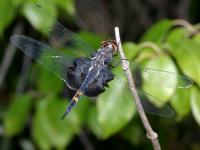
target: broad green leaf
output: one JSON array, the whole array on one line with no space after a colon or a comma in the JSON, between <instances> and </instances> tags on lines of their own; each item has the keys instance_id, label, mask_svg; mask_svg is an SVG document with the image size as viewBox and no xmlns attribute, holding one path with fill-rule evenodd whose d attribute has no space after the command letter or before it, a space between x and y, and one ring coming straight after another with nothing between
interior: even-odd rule
<instances>
[{"instance_id":1,"label":"broad green leaf","mask_svg":"<svg viewBox=\"0 0 200 150\"><path fill-rule=\"evenodd\" d=\"M156 72L154 74L153 70L152 73L144 73L142 76L144 80L143 81L143 90L154 96L158 98L159 99L151 99L151 97L149 97L152 102L157 106L161 106L165 104L174 93L176 88L176 85L177 81L172 77L166 75L162 74L161 75ZM146 68L152 68L158 70L163 70L169 72L177 73L176 67L172 60L166 55L161 55L149 61L148 60L146 64L145 65ZM170 80L171 79L173 80Z\"/></svg>"},{"instance_id":2,"label":"broad green leaf","mask_svg":"<svg viewBox=\"0 0 200 150\"><path fill-rule=\"evenodd\" d=\"M46 126L50 126L47 123L43 124L46 119L46 116L45 118L43 114L42 116L43 111L44 110L42 110L44 106L40 106L42 105L41 103L38 105L39 109L38 107L35 114L34 115L33 120L32 131L31 129L32 133L32 136L35 142L39 148L40 149L50 150L51 148L51 141L49 139L49 135L47 134L48 132L46 130Z\"/></svg>"},{"instance_id":3,"label":"broad green leaf","mask_svg":"<svg viewBox=\"0 0 200 150\"><path fill-rule=\"evenodd\" d=\"M191 38L191 40L200 44L200 34L198 34L194 36L192 40Z\"/></svg>"},{"instance_id":4,"label":"broad green leaf","mask_svg":"<svg viewBox=\"0 0 200 150\"><path fill-rule=\"evenodd\" d=\"M37 81L37 85L39 89L40 92L43 92L49 94L56 94L60 93L63 89L64 82L58 78L53 74L47 70L43 67L38 65L39 70L39 72L37 72L38 76ZM37 71L38 71L37 69L36 72Z\"/></svg>"},{"instance_id":5,"label":"broad green leaf","mask_svg":"<svg viewBox=\"0 0 200 150\"><path fill-rule=\"evenodd\" d=\"M34 28L47 35L49 31L50 28L52 28L56 20L57 15L57 11L56 6L53 2L52 0L48 0L44 1L40 1L42 2L38 4L42 7L40 8L35 5L39 3L25 3L24 7L23 8L24 15ZM46 5L47 4L49 5Z\"/></svg>"},{"instance_id":6,"label":"broad green leaf","mask_svg":"<svg viewBox=\"0 0 200 150\"><path fill-rule=\"evenodd\" d=\"M102 129L102 138L107 138L116 133L124 127L130 120L133 116L135 112L135 108L131 93L129 89L125 88L121 82L116 79L114 79L114 80L110 82L109 86L104 93L101 94L98 98L97 104L98 116L98 120ZM115 71L119 73L119 72L121 68L119 66Z\"/></svg>"},{"instance_id":7,"label":"broad green leaf","mask_svg":"<svg viewBox=\"0 0 200 150\"><path fill-rule=\"evenodd\" d=\"M177 89L175 92L174 97L173 95L170 102L174 109L175 109L177 116L178 119L181 119L187 115L190 111L190 100L191 88L187 88L189 89Z\"/></svg>"},{"instance_id":8,"label":"broad green leaf","mask_svg":"<svg viewBox=\"0 0 200 150\"><path fill-rule=\"evenodd\" d=\"M64 149L70 142L72 138L75 134L79 132L81 122L80 115L77 110L77 112L73 111L63 120L61 120L61 117L65 110L66 106L65 102L55 98L56 97L52 97L42 100L44 101L39 102L37 107L36 114L34 117L32 134L34 139L39 146L41 148L50 147L54 147L58 149ZM45 138L45 142L43 144L43 140L41 137ZM78 109L78 106L75 107ZM40 132L37 131L39 130Z\"/></svg>"},{"instance_id":9,"label":"broad green leaf","mask_svg":"<svg viewBox=\"0 0 200 150\"><path fill-rule=\"evenodd\" d=\"M175 30L170 36L168 39L169 45L170 43L170 48L169 50L175 59L178 65L183 73L191 78L200 85L200 69L198 69L200 65L200 58L199 60L200 54L200 44L189 39L187 39L187 36L185 30L181 29L177 30Z\"/></svg>"},{"instance_id":10,"label":"broad green leaf","mask_svg":"<svg viewBox=\"0 0 200 150\"><path fill-rule=\"evenodd\" d=\"M93 48L97 50L99 48L100 48L102 40L103 40L103 37L98 36L94 34L87 32L78 32L77 35L84 40L89 43L92 47Z\"/></svg>"},{"instance_id":11,"label":"broad green leaf","mask_svg":"<svg viewBox=\"0 0 200 150\"><path fill-rule=\"evenodd\" d=\"M13 4L12 0L1 0L0 3L0 37L4 32L4 31L6 28L11 22L14 18L16 11Z\"/></svg>"},{"instance_id":12,"label":"broad green leaf","mask_svg":"<svg viewBox=\"0 0 200 150\"><path fill-rule=\"evenodd\" d=\"M13 100L9 107L5 117L4 120L4 128L6 136L11 137L16 135L20 133L24 128L26 124L27 119L30 112L31 104L31 97L28 95L16 95Z\"/></svg>"},{"instance_id":13,"label":"broad green leaf","mask_svg":"<svg viewBox=\"0 0 200 150\"><path fill-rule=\"evenodd\" d=\"M97 108L94 104L89 110L87 114L87 123L90 129L93 133L94 134L99 138L101 138L102 134L102 128L100 126L99 122L97 118L98 113L97 112Z\"/></svg>"},{"instance_id":14,"label":"broad green leaf","mask_svg":"<svg viewBox=\"0 0 200 150\"><path fill-rule=\"evenodd\" d=\"M155 24L149 29L147 31L143 36L141 39L141 41L146 41L159 42L163 36L170 27L172 25L172 21L168 20L163 20L161 21L160 21Z\"/></svg>"},{"instance_id":15,"label":"broad green leaf","mask_svg":"<svg viewBox=\"0 0 200 150\"><path fill-rule=\"evenodd\" d=\"M74 0L54 0L59 6L63 8L66 12L72 16L76 15L75 14L75 5L74 7L75 3L74 5Z\"/></svg>"},{"instance_id":16,"label":"broad green leaf","mask_svg":"<svg viewBox=\"0 0 200 150\"><path fill-rule=\"evenodd\" d=\"M137 145L140 144L141 140L142 142L142 138L144 135L143 130L141 124L140 122L139 124L137 117L134 117L131 121L121 132L122 136L128 141L132 143L133 145Z\"/></svg>"},{"instance_id":17,"label":"broad green leaf","mask_svg":"<svg viewBox=\"0 0 200 150\"><path fill-rule=\"evenodd\" d=\"M133 58L137 55L137 54L139 50L138 46L134 43L130 42L125 42L125 44L124 42L122 46L124 51L124 52L128 60L129 58L129 60Z\"/></svg>"},{"instance_id":18,"label":"broad green leaf","mask_svg":"<svg viewBox=\"0 0 200 150\"><path fill-rule=\"evenodd\" d=\"M191 96L190 98L191 102L190 100L191 104L191 107L193 115L197 123L200 125L200 92L199 88L195 87L193 87L191 91Z\"/></svg>"}]
</instances>

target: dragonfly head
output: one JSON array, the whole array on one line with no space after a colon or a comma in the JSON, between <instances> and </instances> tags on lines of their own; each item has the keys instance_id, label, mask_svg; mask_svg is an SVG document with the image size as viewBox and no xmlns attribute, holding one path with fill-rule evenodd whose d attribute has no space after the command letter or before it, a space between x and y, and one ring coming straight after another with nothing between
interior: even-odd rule
<instances>
[{"instance_id":1,"label":"dragonfly head","mask_svg":"<svg viewBox=\"0 0 200 150\"><path fill-rule=\"evenodd\" d=\"M108 40L106 41L102 41L101 46L101 48L110 47L108 48L112 49L113 56L114 55L115 55L117 51L118 47L116 41L114 40Z\"/></svg>"}]
</instances>

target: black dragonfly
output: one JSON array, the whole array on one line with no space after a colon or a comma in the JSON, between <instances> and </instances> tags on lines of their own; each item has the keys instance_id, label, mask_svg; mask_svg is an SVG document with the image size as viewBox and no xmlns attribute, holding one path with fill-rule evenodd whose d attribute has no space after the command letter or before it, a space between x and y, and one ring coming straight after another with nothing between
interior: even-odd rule
<instances>
[{"instance_id":1,"label":"black dragonfly","mask_svg":"<svg viewBox=\"0 0 200 150\"><path fill-rule=\"evenodd\" d=\"M76 104L79 100L81 95L85 95L90 97L94 97L105 91L105 87L108 87L108 83L112 80L115 82L120 82L122 86L127 87L127 82L120 79L120 75L111 72L111 64L118 64L119 60L112 59L117 52L118 45L114 40L102 41L100 48L96 51L90 47L90 45L75 34L56 21L54 19L49 13L39 6L37 4L34 8L36 12L40 15L40 20L44 26L44 33L49 35L51 40L48 45L29 37L22 35L12 35L10 39L13 45L14 45L23 51L27 55L34 59L39 63L58 77L65 82L67 86L77 92L74 96L67 107L62 117L63 118L67 115ZM184 88L188 87L192 85L192 81L188 78L184 76L174 73L148 68L142 68L135 63L131 63L130 66L139 70L143 73L159 77L155 84L159 86L160 82L167 77L169 84L163 86L169 87L174 84L179 88ZM147 101L145 101L146 97L156 98L145 92L138 90L139 94L143 100L143 104L146 111L152 113L164 116L169 116L173 114L170 108L166 106L161 109L157 108ZM62 52L63 48L67 53Z\"/></svg>"}]
</instances>

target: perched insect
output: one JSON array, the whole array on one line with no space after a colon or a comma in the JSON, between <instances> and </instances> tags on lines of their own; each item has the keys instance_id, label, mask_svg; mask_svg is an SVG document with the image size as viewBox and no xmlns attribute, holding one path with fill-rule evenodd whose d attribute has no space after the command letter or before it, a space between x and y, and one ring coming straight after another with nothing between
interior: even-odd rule
<instances>
[{"instance_id":1,"label":"perched insect","mask_svg":"<svg viewBox=\"0 0 200 150\"><path fill-rule=\"evenodd\" d=\"M58 22L54 21L53 17L44 10L39 6L34 6L34 8L40 15L42 21L45 28L44 32L50 34L50 39L53 40L49 43L52 45L51 47L41 42L26 36L22 35L12 35L10 39L13 44L24 52L24 53L37 61L47 69L52 72L62 80L66 83L67 86L76 92L76 93L67 107L62 117L63 118L67 115L79 100L80 96L84 94L84 95L92 97L97 96L101 93L105 91L105 87L107 87L109 82L113 80L121 82L121 86L127 87L127 83L121 80L118 74L112 73L110 65L113 60L113 57L116 53L118 48L117 43L113 40L102 41L100 48L96 51L89 46L88 44ZM169 72L156 70L149 68L143 69L139 66L131 62L130 66L150 75L156 76L159 78L155 84L159 85L162 80L167 77L169 83L167 87L176 83L177 87L182 88L188 87L192 85L192 81L188 78L184 76L177 74ZM160 115L167 116L171 115L172 113L169 107L165 107L160 111L145 101L142 101L146 111L152 113ZM149 97L154 98L154 97L142 91L138 90L139 94L143 96L146 95ZM64 49L66 50L66 54L60 51ZM52 26L52 22L56 22L53 24Z\"/></svg>"}]
</instances>

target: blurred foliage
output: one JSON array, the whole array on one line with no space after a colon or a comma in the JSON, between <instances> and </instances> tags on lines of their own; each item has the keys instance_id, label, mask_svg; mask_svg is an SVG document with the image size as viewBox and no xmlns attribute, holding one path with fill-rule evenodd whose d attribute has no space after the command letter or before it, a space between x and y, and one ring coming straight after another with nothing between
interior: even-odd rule
<instances>
[{"instance_id":1,"label":"blurred foliage","mask_svg":"<svg viewBox=\"0 0 200 150\"><path fill-rule=\"evenodd\" d=\"M6 137L11 138L21 134L28 127L31 133L28 138L33 139L39 149L52 149L52 147L59 149L63 149L68 146L75 136L79 134L83 126L87 128L98 138L104 140L109 138L118 133L126 140L134 145L138 145L141 143L145 143L143 137L143 130L141 125L136 118L136 111L130 99L126 99L126 95L130 94L126 90L120 83L115 82L111 82L105 93L101 94L95 103L87 98L85 96L65 120L59 120L68 102L61 96L64 84L58 79L37 64L35 64L30 72L31 88L27 90L24 94L18 95L11 91L12 95L10 104L3 119L4 133ZM170 103L177 115L176 117L177 121L181 121L192 112L194 118L199 126L200 124L200 71L199 67L200 63L200 33L191 38L187 37L190 33L184 28L176 28L169 32L169 30L173 25L173 20L164 20L157 23L147 30L145 34L140 38L140 43L128 42L122 43L127 56L130 61L136 61L144 66L160 69L182 74L191 78L194 82L193 87L186 89L177 89L175 84L171 89L152 87L149 82L153 79L147 76L142 85L143 89L153 95L158 97L161 101L152 101L155 105L160 106ZM47 22L53 24L59 15L59 9L62 9L62 13L66 13L69 20L75 16L74 0L42 0L38 1L34 0L2 0L0 3L0 30L1 38L5 33L6 29L14 22L17 16L25 17L32 27L40 33L44 33L45 27L42 20L32 6L35 3L39 4L48 12L52 15L52 22ZM98 48L99 44L104 38L87 32L81 31L76 34L84 39L95 48ZM151 47L141 47L141 44L146 41L153 43L162 51L158 52ZM168 79L165 79L162 84L168 83ZM118 67L114 71L119 72Z\"/></svg>"}]
</instances>

